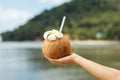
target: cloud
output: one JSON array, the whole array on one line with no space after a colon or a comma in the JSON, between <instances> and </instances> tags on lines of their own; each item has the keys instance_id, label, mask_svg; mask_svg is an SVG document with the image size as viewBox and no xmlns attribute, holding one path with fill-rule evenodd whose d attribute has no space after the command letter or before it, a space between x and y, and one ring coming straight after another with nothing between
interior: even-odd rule
<instances>
[{"instance_id":1,"label":"cloud","mask_svg":"<svg viewBox=\"0 0 120 80\"><path fill-rule=\"evenodd\" d=\"M17 27L19 26L17 25L22 25L23 24L29 19L33 16L27 12L13 9L7 8L3 8L5 7L0 6L0 33L5 31L8 30L12 30Z\"/></svg>"},{"instance_id":2,"label":"cloud","mask_svg":"<svg viewBox=\"0 0 120 80\"><path fill-rule=\"evenodd\" d=\"M11 6L6 8L4 6L6 5L2 6L0 4L0 33L8 30L12 30L16 28L20 25L24 24L31 18L36 14L38 13L33 13L35 14L28 12L26 11L28 10L20 10L16 8L16 9L11 8ZM39 7L40 10L41 12L46 9L50 9L56 6L58 6L66 2L68 2L72 0L36 0L39 1L40 6L39 4L40 9ZM37 9L38 9L38 8L34 8ZM29 8L31 8L30 6Z\"/></svg>"},{"instance_id":3,"label":"cloud","mask_svg":"<svg viewBox=\"0 0 120 80\"><path fill-rule=\"evenodd\" d=\"M39 0L40 4L45 6L45 7L49 9L50 8L54 6L57 6L63 4L63 3L71 1L72 0Z\"/></svg>"},{"instance_id":4,"label":"cloud","mask_svg":"<svg viewBox=\"0 0 120 80\"><path fill-rule=\"evenodd\" d=\"M40 2L45 3L57 4L61 4L67 1L68 0L39 0Z\"/></svg>"}]
</instances>

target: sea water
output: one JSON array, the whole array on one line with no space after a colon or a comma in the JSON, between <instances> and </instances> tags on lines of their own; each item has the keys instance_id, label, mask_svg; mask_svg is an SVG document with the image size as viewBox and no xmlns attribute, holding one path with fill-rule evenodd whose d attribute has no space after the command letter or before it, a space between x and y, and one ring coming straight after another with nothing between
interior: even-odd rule
<instances>
[{"instance_id":1,"label":"sea water","mask_svg":"<svg viewBox=\"0 0 120 80\"><path fill-rule=\"evenodd\" d=\"M0 80L98 80L95 78L83 68L75 64L71 64L63 66L57 65L52 64L45 59L42 54L41 47L42 46L42 42L0 42ZM113 67L119 69L120 69L120 46L119 44L117 45L79 45L72 45L73 49L73 51L82 56L86 58L101 64L106 66Z\"/></svg>"}]
</instances>

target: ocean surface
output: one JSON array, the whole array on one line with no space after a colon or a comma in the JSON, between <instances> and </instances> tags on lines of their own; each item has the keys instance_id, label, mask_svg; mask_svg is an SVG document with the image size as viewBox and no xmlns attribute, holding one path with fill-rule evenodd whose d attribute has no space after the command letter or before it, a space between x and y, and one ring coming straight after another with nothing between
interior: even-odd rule
<instances>
[{"instance_id":1,"label":"ocean surface","mask_svg":"<svg viewBox=\"0 0 120 80\"><path fill-rule=\"evenodd\" d=\"M42 44L42 42L0 42L0 80L98 80L89 73L84 69L82 67L75 64L71 64L63 66L57 65L52 64L45 59L42 54L41 48ZM112 67L118 69L120 69L120 44L112 45L82 45L72 44L73 50L73 52L75 52L80 55L86 58L101 64L107 66Z\"/></svg>"}]
</instances>

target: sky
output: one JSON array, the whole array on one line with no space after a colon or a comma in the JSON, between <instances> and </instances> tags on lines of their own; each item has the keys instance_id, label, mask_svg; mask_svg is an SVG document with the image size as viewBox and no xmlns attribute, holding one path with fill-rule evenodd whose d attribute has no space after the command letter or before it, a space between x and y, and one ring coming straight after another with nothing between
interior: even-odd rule
<instances>
[{"instance_id":1,"label":"sky","mask_svg":"<svg viewBox=\"0 0 120 80\"><path fill-rule=\"evenodd\" d=\"M21 25L25 24L28 20L32 18L36 15L41 13L42 12L47 9L48 10L56 6L58 6L66 2L68 2L71 0L0 0L0 33L7 31L9 31L13 30Z\"/></svg>"}]
</instances>

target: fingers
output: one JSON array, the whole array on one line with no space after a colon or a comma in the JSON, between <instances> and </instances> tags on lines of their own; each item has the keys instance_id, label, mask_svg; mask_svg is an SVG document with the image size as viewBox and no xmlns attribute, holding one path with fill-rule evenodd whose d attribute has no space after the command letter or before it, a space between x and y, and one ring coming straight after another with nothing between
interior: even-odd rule
<instances>
[{"instance_id":1,"label":"fingers","mask_svg":"<svg viewBox=\"0 0 120 80\"><path fill-rule=\"evenodd\" d=\"M60 61L58 60L60 59L52 59L44 55L44 57L50 61L51 63L55 64L64 65L64 63Z\"/></svg>"},{"instance_id":2,"label":"fingers","mask_svg":"<svg viewBox=\"0 0 120 80\"><path fill-rule=\"evenodd\" d=\"M76 53L72 53L71 55L58 59L54 59L50 58L45 55L44 56L47 60L54 64L64 65L65 64L74 63L74 58L75 60Z\"/></svg>"},{"instance_id":3,"label":"fingers","mask_svg":"<svg viewBox=\"0 0 120 80\"><path fill-rule=\"evenodd\" d=\"M45 55L43 56L50 61L50 62L54 64L58 64L63 65L64 64L73 63L73 56L76 54L74 53L70 55L59 59L52 59L48 57Z\"/></svg>"}]
</instances>

